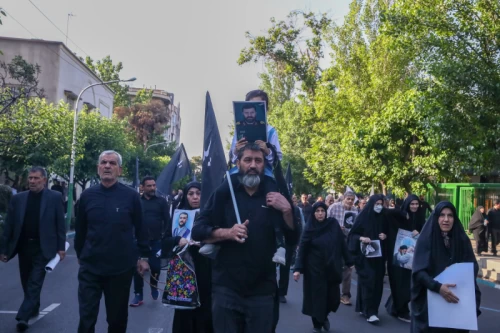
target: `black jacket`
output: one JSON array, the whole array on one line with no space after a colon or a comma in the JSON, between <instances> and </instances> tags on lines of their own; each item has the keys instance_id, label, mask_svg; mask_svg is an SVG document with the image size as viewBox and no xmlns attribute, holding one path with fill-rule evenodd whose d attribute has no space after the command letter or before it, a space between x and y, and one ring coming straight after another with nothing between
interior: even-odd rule
<instances>
[{"instance_id":1,"label":"black jacket","mask_svg":"<svg viewBox=\"0 0 500 333\"><path fill-rule=\"evenodd\" d=\"M40 224L39 228L41 249L44 257L49 260L53 258L59 251L65 251L66 234L64 212L61 193L47 189L43 189L40 210ZM0 249L0 253L7 255L9 261L17 254L17 246L21 233L25 217L29 191L25 191L13 196L10 202L7 217L4 228L3 245Z\"/></svg>"}]
</instances>

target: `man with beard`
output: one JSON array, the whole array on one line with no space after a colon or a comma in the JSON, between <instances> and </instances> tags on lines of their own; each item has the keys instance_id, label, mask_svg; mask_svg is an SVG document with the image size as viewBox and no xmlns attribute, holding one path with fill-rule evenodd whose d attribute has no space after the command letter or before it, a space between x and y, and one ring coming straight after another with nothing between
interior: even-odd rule
<instances>
[{"instance_id":1,"label":"man with beard","mask_svg":"<svg viewBox=\"0 0 500 333\"><path fill-rule=\"evenodd\" d=\"M291 204L277 191L276 184L268 177L264 177L265 156L258 144L250 143L238 151L237 165L239 173L231 176L232 182L242 224L238 224L235 213L227 179L211 196L196 222L192 232L192 239L206 243L216 243L221 247L213 263L212 274L213 296L212 305L214 332L272 332L274 315L273 311L276 288L276 267L272 260L276 247L275 225L279 223L287 243L292 243L298 239L298 229L294 224Z\"/></svg>"},{"instance_id":2,"label":"man with beard","mask_svg":"<svg viewBox=\"0 0 500 333\"><path fill-rule=\"evenodd\" d=\"M355 217L357 214L357 210L354 206L355 197L355 193L351 191L347 191L343 196L343 201L340 201L333 204L328 208L328 218L334 218L338 221L343 232L346 237L353 225ZM351 281L352 269L348 266L344 266L343 269L342 292L341 303L350 306L352 301L350 301L351 295L350 291L351 287Z\"/></svg>"},{"instance_id":3,"label":"man with beard","mask_svg":"<svg viewBox=\"0 0 500 333\"><path fill-rule=\"evenodd\" d=\"M183 238L187 238L189 235L190 231L191 230L187 228L186 224L188 220L188 214L186 213L180 213L179 218L179 225L174 230L173 236L179 236Z\"/></svg>"}]
</instances>

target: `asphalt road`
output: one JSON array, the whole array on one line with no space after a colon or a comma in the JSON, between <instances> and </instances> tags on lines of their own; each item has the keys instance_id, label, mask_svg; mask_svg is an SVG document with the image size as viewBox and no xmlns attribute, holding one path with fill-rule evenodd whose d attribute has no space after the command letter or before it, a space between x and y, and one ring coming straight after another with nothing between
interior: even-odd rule
<instances>
[{"instance_id":1,"label":"asphalt road","mask_svg":"<svg viewBox=\"0 0 500 333\"><path fill-rule=\"evenodd\" d=\"M78 265L74 251L70 249L67 257L52 273L47 275L42 293L41 304L44 315L30 321L31 326L28 332L49 333L57 332L64 333L76 333L78 323L77 276ZM17 258L6 264L0 264L0 333L15 333L15 314L22 301L22 290L20 285ZM128 333L171 333L173 311L163 306L160 301L153 301L150 296L148 286L145 286L145 303L141 307L129 309ZM364 318L354 312L354 308L342 305L336 314L330 314L330 320L333 332L365 332L369 333L378 332L409 332L409 325L387 315L382 304L380 311L381 322L376 326L368 324ZM278 332L311 332L312 326L310 318L301 314L302 290L302 282L296 283L291 279L287 304L281 304ZM497 331L500 320L500 290L481 285L483 314L479 318L479 332L488 333ZM99 319L96 328L97 333L107 333L104 304L101 303ZM389 286L386 281L384 293L383 304L389 295ZM352 290L355 299L356 288L354 279Z\"/></svg>"}]
</instances>

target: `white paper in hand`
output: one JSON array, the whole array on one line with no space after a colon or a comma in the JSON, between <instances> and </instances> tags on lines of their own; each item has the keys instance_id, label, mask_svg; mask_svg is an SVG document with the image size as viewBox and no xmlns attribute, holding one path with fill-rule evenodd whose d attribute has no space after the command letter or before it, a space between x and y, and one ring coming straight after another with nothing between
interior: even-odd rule
<instances>
[{"instance_id":1,"label":"white paper in hand","mask_svg":"<svg viewBox=\"0 0 500 333\"><path fill-rule=\"evenodd\" d=\"M60 257L59 254L55 254L57 255L46 265L45 270L46 272L51 273L60 261ZM68 249L70 245L68 242L65 242L65 251L67 252Z\"/></svg>"},{"instance_id":2,"label":"white paper in hand","mask_svg":"<svg viewBox=\"0 0 500 333\"><path fill-rule=\"evenodd\" d=\"M427 290L429 327L434 327L460 329L467 330L478 330L476 307L474 275L474 268L473 263L459 263L450 266L434 279L443 284L455 284L457 286L449 289L459 298L459 303L449 303L438 293Z\"/></svg>"}]
</instances>

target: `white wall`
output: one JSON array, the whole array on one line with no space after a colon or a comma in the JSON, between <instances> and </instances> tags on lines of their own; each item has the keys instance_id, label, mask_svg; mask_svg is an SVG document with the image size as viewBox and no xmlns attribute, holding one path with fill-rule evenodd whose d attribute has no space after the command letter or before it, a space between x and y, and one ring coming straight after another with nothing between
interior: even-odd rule
<instances>
[{"instance_id":1,"label":"white wall","mask_svg":"<svg viewBox=\"0 0 500 333\"><path fill-rule=\"evenodd\" d=\"M57 99L67 101L67 97L65 95L64 91L71 91L77 96L83 88L98 81L90 72L88 68L68 54L68 50L61 46L60 51L59 50L61 57L57 93ZM102 115L109 118L112 116L113 104L113 94L110 89L104 86L97 86L87 90L83 95L78 107L81 109L84 103L89 103L97 107Z\"/></svg>"}]
</instances>

